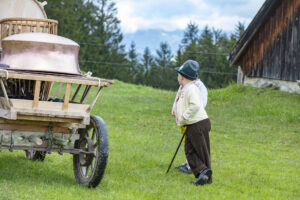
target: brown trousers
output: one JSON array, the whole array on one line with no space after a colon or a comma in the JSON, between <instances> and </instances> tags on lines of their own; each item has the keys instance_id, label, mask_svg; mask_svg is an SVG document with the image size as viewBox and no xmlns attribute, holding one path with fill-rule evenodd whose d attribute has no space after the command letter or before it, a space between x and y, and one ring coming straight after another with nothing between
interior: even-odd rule
<instances>
[{"instance_id":1,"label":"brown trousers","mask_svg":"<svg viewBox=\"0 0 300 200\"><path fill-rule=\"evenodd\" d=\"M192 171L196 178L198 177L200 171L206 168L211 168L210 149L209 132L211 128L210 120L209 119L205 119L194 124L188 125L187 124L185 146L185 152L187 159ZM211 177L208 181L208 183L212 183Z\"/></svg>"}]
</instances>

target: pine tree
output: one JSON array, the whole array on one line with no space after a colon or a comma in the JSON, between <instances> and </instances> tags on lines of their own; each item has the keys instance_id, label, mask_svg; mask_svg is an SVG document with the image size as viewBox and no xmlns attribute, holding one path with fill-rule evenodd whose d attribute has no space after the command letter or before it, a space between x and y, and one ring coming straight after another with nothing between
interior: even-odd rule
<instances>
[{"instance_id":1,"label":"pine tree","mask_svg":"<svg viewBox=\"0 0 300 200\"><path fill-rule=\"evenodd\" d=\"M144 78L142 82L144 84L151 85L151 81L148 79L152 78L150 77L150 73L153 67L154 63L154 59L148 46L144 49L144 53L142 59L142 64L141 64L143 68L144 74Z\"/></svg>"},{"instance_id":2,"label":"pine tree","mask_svg":"<svg viewBox=\"0 0 300 200\"><path fill-rule=\"evenodd\" d=\"M132 77L132 82L136 82L137 77L140 76L140 72L141 74L138 64L139 64L138 61L138 55L136 51L136 46L134 42L135 41L132 41L130 47L128 54L128 59L130 67L130 77Z\"/></svg>"},{"instance_id":3,"label":"pine tree","mask_svg":"<svg viewBox=\"0 0 300 200\"><path fill-rule=\"evenodd\" d=\"M59 35L69 38L79 43L81 46L79 57L80 65L81 69L88 71L92 71L94 75L106 78L116 78L122 80L129 80L127 60L126 59L125 46L121 44L123 37L120 28L120 22L117 17L117 10L115 4L110 0L100 0L96 1L86 0L62 0L60 1L50 1L45 8L49 18L56 19L59 21L58 31Z\"/></svg>"},{"instance_id":4,"label":"pine tree","mask_svg":"<svg viewBox=\"0 0 300 200\"><path fill-rule=\"evenodd\" d=\"M160 48L156 51L157 56L155 59L155 63L156 67L153 68L151 77L152 77L153 86L156 87L162 88L169 89L177 87L176 80L176 73L174 69L174 64L173 57L170 46L169 46L167 42L163 42L160 44Z\"/></svg>"}]
</instances>

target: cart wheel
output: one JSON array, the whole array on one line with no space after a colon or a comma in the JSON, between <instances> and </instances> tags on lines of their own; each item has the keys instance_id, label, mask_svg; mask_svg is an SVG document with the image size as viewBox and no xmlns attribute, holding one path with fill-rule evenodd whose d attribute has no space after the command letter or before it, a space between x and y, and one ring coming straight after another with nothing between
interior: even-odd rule
<instances>
[{"instance_id":1,"label":"cart wheel","mask_svg":"<svg viewBox=\"0 0 300 200\"><path fill-rule=\"evenodd\" d=\"M84 129L79 129L80 139L75 142L75 148L79 148L85 151L93 151L95 154L86 154L82 153L78 154L74 154L73 159L74 172L76 180L79 184L90 187L96 187L100 182L103 177L106 167L109 150L108 138L106 126L104 122L101 117L95 116L90 116L90 124Z\"/></svg>"},{"instance_id":2,"label":"cart wheel","mask_svg":"<svg viewBox=\"0 0 300 200\"><path fill-rule=\"evenodd\" d=\"M25 151L27 159L34 161L36 160L40 161L44 161L46 154L46 152L44 151L27 150L26 150Z\"/></svg>"}]
</instances>

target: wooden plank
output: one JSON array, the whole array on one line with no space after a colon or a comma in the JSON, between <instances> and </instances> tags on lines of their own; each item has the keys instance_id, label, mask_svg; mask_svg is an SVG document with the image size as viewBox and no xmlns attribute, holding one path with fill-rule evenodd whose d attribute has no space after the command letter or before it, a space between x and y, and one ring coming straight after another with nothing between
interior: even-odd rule
<instances>
[{"instance_id":1,"label":"wooden plank","mask_svg":"<svg viewBox=\"0 0 300 200\"><path fill-rule=\"evenodd\" d=\"M40 32L40 23L41 22L37 21L36 31L39 32Z\"/></svg>"},{"instance_id":2,"label":"wooden plank","mask_svg":"<svg viewBox=\"0 0 300 200\"><path fill-rule=\"evenodd\" d=\"M14 106L13 108L18 112L19 111L27 112L30 114L35 114L42 113L55 116L56 115L60 115L68 117L75 117L77 118L83 116L87 114L86 110L89 106L90 105L84 104L69 103L68 110L69 111L62 111L62 104L64 104L60 102L40 101L37 109L33 110L31 106L32 105L34 100L15 99L11 99L12 102Z\"/></svg>"},{"instance_id":3,"label":"wooden plank","mask_svg":"<svg viewBox=\"0 0 300 200\"><path fill-rule=\"evenodd\" d=\"M99 85L99 80L95 78L90 78L78 75L79 76L65 76L57 75L39 74L29 73L17 71L8 70L9 72L8 78L20 79L33 80L39 81L56 82L79 84L97 86ZM112 80L100 79L100 86L106 87L111 85L114 81ZM6 74L1 73L0 76L6 78Z\"/></svg>"},{"instance_id":4,"label":"wooden plank","mask_svg":"<svg viewBox=\"0 0 300 200\"><path fill-rule=\"evenodd\" d=\"M64 102L62 108L63 112L65 110L68 110L69 100L70 95L71 83L67 83L67 84L65 92Z\"/></svg>"},{"instance_id":5,"label":"wooden plank","mask_svg":"<svg viewBox=\"0 0 300 200\"><path fill-rule=\"evenodd\" d=\"M18 114L17 116L17 120L26 120L37 121L54 122L63 122L83 124L88 125L88 123L85 123L85 118L81 119L73 119L61 117L54 117L42 116L38 116L26 115Z\"/></svg>"},{"instance_id":6,"label":"wooden plank","mask_svg":"<svg viewBox=\"0 0 300 200\"><path fill-rule=\"evenodd\" d=\"M49 132L49 126L47 126L37 125L33 126L29 124L25 125L15 124L2 124L0 123L1 130L21 131L39 132ZM57 127L54 126L53 128L53 132L55 133L59 133L70 134L71 132L71 130L67 128Z\"/></svg>"},{"instance_id":7,"label":"wooden plank","mask_svg":"<svg viewBox=\"0 0 300 200\"><path fill-rule=\"evenodd\" d=\"M35 84L34 95L34 100L32 104L32 108L36 108L38 107L39 99L39 95L40 91L41 81L37 80Z\"/></svg>"},{"instance_id":8,"label":"wooden plank","mask_svg":"<svg viewBox=\"0 0 300 200\"><path fill-rule=\"evenodd\" d=\"M12 120L8 119L0 118L0 127L4 124L11 124L15 126L16 125L20 126L23 125L34 127L37 126L49 126L49 122L45 121L38 121L20 120L21 119L16 120ZM57 128L69 129L72 128L85 128L86 126L84 125L72 123L66 122L53 122L53 126Z\"/></svg>"}]
</instances>

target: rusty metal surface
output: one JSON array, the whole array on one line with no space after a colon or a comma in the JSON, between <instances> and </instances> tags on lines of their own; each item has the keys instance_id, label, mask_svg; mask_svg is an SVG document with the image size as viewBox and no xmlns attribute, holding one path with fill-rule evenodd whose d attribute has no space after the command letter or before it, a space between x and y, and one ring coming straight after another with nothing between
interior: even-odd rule
<instances>
[{"instance_id":1,"label":"rusty metal surface","mask_svg":"<svg viewBox=\"0 0 300 200\"><path fill-rule=\"evenodd\" d=\"M9 65L9 68L15 70L38 71L53 72L58 73L77 74L81 74L79 67L78 61L79 45L73 41L69 39L63 37L45 33L23 33L10 36L2 40L2 45L3 49L2 56L0 63L2 64Z\"/></svg>"}]
</instances>

